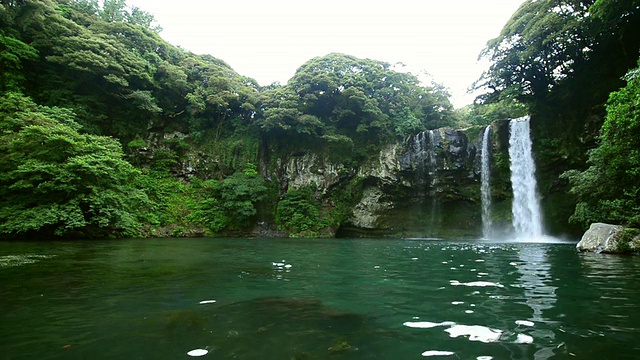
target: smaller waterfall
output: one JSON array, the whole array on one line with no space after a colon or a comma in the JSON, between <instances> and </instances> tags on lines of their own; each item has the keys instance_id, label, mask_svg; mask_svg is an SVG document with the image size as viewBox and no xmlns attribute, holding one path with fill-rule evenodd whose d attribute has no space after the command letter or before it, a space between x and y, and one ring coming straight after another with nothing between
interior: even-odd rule
<instances>
[{"instance_id":1,"label":"smaller waterfall","mask_svg":"<svg viewBox=\"0 0 640 360\"><path fill-rule=\"evenodd\" d=\"M428 132L429 136L428 146L429 164L429 174L431 175L435 174L437 170L437 166L435 148L435 135L433 130L429 130Z\"/></svg>"},{"instance_id":2,"label":"smaller waterfall","mask_svg":"<svg viewBox=\"0 0 640 360\"><path fill-rule=\"evenodd\" d=\"M530 116L514 119L510 121L510 131L509 148L511 179L513 189L512 222L516 232L516 236L520 239L540 238L543 232L540 207L537 195L535 172L535 164L532 155L532 143L530 135Z\"/></svg>"},{"instance_id":3,"label":"smaller waterfall","mask_svg":"<svg viewBox=\"0 0 640 360\"><path fill-rule=\"evenodd\" d=\"M437 180L436 174L437 172L436 149L436 140L434 130L429 130L428 133L428 147L427 147L429 164L428 169L429 175L431 179L430 184L431 188L430 195L430 209L429 222L430 236L435 236L436 232L436 220L439 213L439 204L437 198L436 186Z\"/></svg>"},{"instance_id":4,"label":"smaller waterfall","mask_svg":"<svg viewBox=\"0 0 640 360\"><path fill-rule=\"evenodd\" d=\"M485 128L482 141L481 166L481 192L482 214L483 238L488 239L491 237L492 222L491 215L491 200L490 177L490 140L491 124Z\"/></svg>"}]
</instances>

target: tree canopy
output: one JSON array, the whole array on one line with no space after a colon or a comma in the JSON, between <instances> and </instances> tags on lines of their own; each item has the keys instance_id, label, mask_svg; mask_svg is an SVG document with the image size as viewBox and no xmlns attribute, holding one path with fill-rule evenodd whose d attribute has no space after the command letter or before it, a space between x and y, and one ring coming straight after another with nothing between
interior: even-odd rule
<instances>
[{"instance_id":1,"label":"tree canopy","mask_svg":"<svg viewBox=\"0 0 640 360\"><path fill-rule=\"evenodd\" d=\"M640 0L623 1L595 0L526 0L506 24L497 38L490 40L481 55L491 60L491 65L474 87L489 91L480 98L487 101L511 97L529 105L546 99L551 95L567 94L562 84L567 84L578 93L607 87L598 81L613 82L619 86L618 78L635 64L640 43L640 37L637 30L640 23ZM588 85L586 90L580 88L577 84ZM589 82L585 81L588 74Z\"/></svg>"},{"instance_id":2,"label":"tree canopy","mask_svg":"<svg viewBox=\"0 0 640 360\"><path fill-rule=\"evenodd\" d=\"M385 62L368 59L361 59L343 54L334 53L315 58L302 65L287 85L270 89L263 93L263 116L256 120L261 132L275 140L283 136L305 139L305 143L317 143L326 146L340 146L348 152L354 147L364 149L394 140L398 140L420 131L454 124L456 118L447 94L443 87L437 84L422 84L417 76Z\"/></svg>"},{"instance_id":3,"label":"tree canopy","mask_svg":"<svg viewBox=\"0 0 640 360\"><path fill-rule=\"evenodd\" d=\"M136 235L139 227L137 214L146 206L146 194L131 186L139 172L125 160L120 144L112 138L78 133L80 126L75 122L73 113L67 109L39 106L18 93L6 93L0 100L0 223L0 233L13 236L40 235L72 235L77 236Z\"/></svg>"}]
</instances>

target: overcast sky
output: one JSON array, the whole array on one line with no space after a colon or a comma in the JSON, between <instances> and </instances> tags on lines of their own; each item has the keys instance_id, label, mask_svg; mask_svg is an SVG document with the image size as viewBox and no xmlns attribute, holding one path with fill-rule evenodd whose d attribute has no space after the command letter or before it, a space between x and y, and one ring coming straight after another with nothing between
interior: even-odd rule
<instances>
[{"instance_id":1,"label":"overcast sky","mask_svg":"<svg viewBox=\"0 0 640 360\"><path fill-rule=\"evenodd\" d=\"M152 13L162 28L161 36L168 42L198 54L210 54L225 61L240 74L254 78L263 86L277 81L284 85L302 64L314 57L336 52L393 63L402 62L415 74L426 72L437 82L446 86L453 97L452 102L458 107L473 102L473 95L466 94L466 90L480 75L487 65L476 61L478 56L488 40L497 36L504 25L524 0L325 0L321 1L289 0L129 0L128 4Z\"/></svg>"}]
</instances>

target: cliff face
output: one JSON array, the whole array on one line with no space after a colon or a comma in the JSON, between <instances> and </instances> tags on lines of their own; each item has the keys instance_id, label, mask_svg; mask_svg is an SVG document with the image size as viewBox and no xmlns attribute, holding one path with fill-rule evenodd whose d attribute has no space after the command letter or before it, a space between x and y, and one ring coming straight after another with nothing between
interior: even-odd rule
<instances>
[{"instance_id":1,"label":"cliff face","mask_svg":"<svg viewBox=\"0 0 640 360\"><path fill-rule=\"evenodd\" d=\"M482 163L482 139L485 128L479 126L459 130L444 128L421 132L402 141L386 145L357 166L341 153L324 148L302 151L291 146L294 150L273 149L265 142L260 144L258 170L270 186L270 195L259 208L256 227L234 235L275 236L328 236L351 237L366 236L381 237L480 237L482 230L481 179ZM491 200L491 217L494 234L498 235L511 233L511 209L512 193L509 164L509 120L494 122L491 126L490 138ZM286 226L276 226L278 201L286 197L287 190L311 189L313 198L306 198L304 206L313 206L321 215L305 214L314 218L311 232L289 234ZM173 171L181 178L188 182L191 175L206 178L225 169L223 163L197 152L182 157ZM546 181L539 187L548 234L563 234L568 216L557 215L563 203L555 198L565 199L559 191L550 191ZM558 178L549 169L549 165L543 161L538 167L537 179ZM180 139L180 133L163 134L165 139ZM539 162L545 156L533 154Z\"/></svg>"},{"instance_id":2,"label":"cliff face","mask_svg":"<svg viewBox=\"0 0 640 360\"><path fill-rule=\"evenodd\" d=\"M399 143L389 145L384 148L366 164L357 169L350 169L341 164L333 164L320 153L309 153L269 160L276 162L262 164L263 169L275 169L264 176L279 181L282 189L316 185L326 205L330 206L329 198L333 190L357 179L362 185L361 195L355 204L348 220L335 230L337 236L378 236L411 237L479 236L481 232L480 173L481 169L482 127L474 127L462 130L444 128L422 132ZM500 136L493 136L492 149L497 153L507 150ZM508 128L494 124L494 133L500 135L506 128L508 144ZM500 183L501 179L498 175L495 182Z\"/></svg>"}]
</instances>

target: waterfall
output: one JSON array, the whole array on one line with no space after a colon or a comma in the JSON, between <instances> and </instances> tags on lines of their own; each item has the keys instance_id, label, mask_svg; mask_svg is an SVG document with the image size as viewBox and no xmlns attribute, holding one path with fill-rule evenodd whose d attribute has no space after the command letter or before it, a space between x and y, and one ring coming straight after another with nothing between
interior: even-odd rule
<instances>
[{"instance_id":1,"label":"waterfall","mask_svg":"<svg viewBox=\"0 0 640 360\"><path fill-rule=\"evenodd\" d=\"M429 162L429 175L431 179L430 186L431 186L430 197L430 211L429 222L430 236L435 236L436 232L436 220L439 213L439 205L437 200L436 189L437 178L436 175L437 171L436 150L436 142L435 135L433 130L429 130L428 133L429 140L428 141L428 149L427 147Z\"/></svg>"},{"instance_id":2,"label":"waterfall","mask_svg":"<svg viewBox=\"0 0 640 360\"><path fill-rule=\"evenodd\" d=\"M429 130L428 135L429 133L429 143L428 147L429 163L429 174L433 176L436 172L437 168L436 156L435 151L435 135L433 130Z\"/></svg>"},{"instance_id":3,"label":"waterfall","mask_svg":"<svg viewBox=\"0 0 640 360\"><path fill-rule=\"evenodd\" d=\"M515 229L517 238L522 239L539 238L542 234L542 227L541 214L539 202L537 195L535 173L535 166L532 155L532 144L530 134L530 116L510 120L510 131L509 148L511 179L513 189L512 222Z\"/></svg>"},{"instance_id":4,"label":"waterfall","mask_svg":"<svg viewBox=\"0 0 640 360\"><path fill-rule=\"evenodd\" d=\"M490 125L485 128L482 141L481 166L481 192L482 214L483 238L488 239L491 237L492 220L491 219L491 200L490 177L490 135L491 127Z\"/></svg>"}]
</instances>

